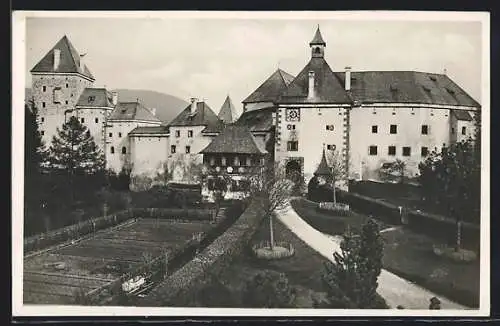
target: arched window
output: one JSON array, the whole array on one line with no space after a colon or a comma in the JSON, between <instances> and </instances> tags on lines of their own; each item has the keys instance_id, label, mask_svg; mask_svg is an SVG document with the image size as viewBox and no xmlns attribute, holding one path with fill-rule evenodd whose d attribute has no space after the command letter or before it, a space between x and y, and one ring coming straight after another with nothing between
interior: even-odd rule
<instances>
[{"instance_id":1,"label":"arched window","mask_svg":"<svg viewBox=\"0 0 500 326\"><path fill-rule=\"evenodd\" d=\"M127 150L126 151L126 147L122 147L122 154L126 154Z\"/></svg>"},{"instance_id":2,"label":"arched window","mask_svg":"<svg viewBox=\"0 0 500 326\"><path fill-rule=\"evenodd\" d=\"M114 154L115 151L113 146L111 146L110 151L111 154Z\"/></svg>"}]
</instances>

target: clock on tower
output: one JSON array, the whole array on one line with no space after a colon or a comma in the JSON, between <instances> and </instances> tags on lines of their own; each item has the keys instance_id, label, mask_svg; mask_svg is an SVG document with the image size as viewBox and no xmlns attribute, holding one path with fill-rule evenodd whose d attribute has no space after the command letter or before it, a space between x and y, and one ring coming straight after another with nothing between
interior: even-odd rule
<instances>
[{"instance_id":1,"label":"clock on tower","mask_svg":"<svg viewBox=\"0 0 500 326\"><path fill-rule=\"evenodd\" d=\"M300 121L300 109L296 108L288 108L290 109L286 109L286 121L294 122L296 121Z\"/></svg>"}]
</instances>

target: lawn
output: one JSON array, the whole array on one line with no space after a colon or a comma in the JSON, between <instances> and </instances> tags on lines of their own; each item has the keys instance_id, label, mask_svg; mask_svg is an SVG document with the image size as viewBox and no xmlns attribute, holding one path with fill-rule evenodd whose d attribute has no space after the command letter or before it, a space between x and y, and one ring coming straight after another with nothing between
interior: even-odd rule
<instances>
[{"instance_id":1,"label":"lawn","mask_svg":"<svg viewBox=\"0 0 500 326\"><path fill-rule=\"evenodd\" d=\"M141 219L136 222L111 231L109 229L98 231L94 237L60 248L51 250L43 254L34 256L24 259L24 303L51 304L67 304L72 302L74 291L80 288L89 290L100 287L127 272L141 265L148 256L152 258L161 254L163 249L171 251L182 246L191 239L193 233L206 231L213 226L209 223L198 222L188 223L178 223L167 220Z\"/></svg>"},{"instance_id":2,"label":"lawn","mask_svg":"<svg viewBox=\"0 0 500 326\"><path fill-rule=\"evenodd\" d=\"M394 229L382 224L381 229L385 243L383 263L384 269L459 303L472 307L477 307L479 302L479 259L470 264L458 263L436 256L433 252L433 245L441 245L439 241L414 232L400 225ZM333 235L342 234L348 224L353 229L358 228L368 218L356 213L352 218L348 217L339 217L317 211L313 203L303 200L295 200L291 204L298 214L312 226L322 232Z\"/></svg>"},{"instance_id":3,"label":"lawn","mask_svg":"<svg viewBox=\"0 0 500 326\"><path fill-rule=\"evenodd\" d=\"M243 308L242 293L245 283L260 271L270 270L284 273L297 291L297 308L313 308L313 297L322 298L326 295L322 281L322 273L324 269L324 264L327 260L303 242L282 224L279 220L275 219L274 225L275 241L286 241L292 243L295 249L295 255L291 257L280 260L269 261L259 260L253 257L250 248L233 261L213 282L199 292L205 293L209 292L203 304L208 307L226 307ZM249 247L254 243L267 240L269 236L269 224L267 219L256 232Z\"/></svg>"}]
</instances>

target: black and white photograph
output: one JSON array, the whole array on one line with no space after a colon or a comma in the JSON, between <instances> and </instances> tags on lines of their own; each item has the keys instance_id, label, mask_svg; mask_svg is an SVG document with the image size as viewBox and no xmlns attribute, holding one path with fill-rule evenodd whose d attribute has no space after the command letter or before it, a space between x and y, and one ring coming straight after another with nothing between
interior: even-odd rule
<instances>
[{"instance_id":1,"label":"black and white photograph","mask_svg":"<svg viewBox=\"0 0 500 326\"><path fill-rule=\"evenodd\" d=\"M489 218L489 134L490 101L489 14L481 12L219 12L19 11L13 13L12 256L13 316L174 316L216 315L246 316L488 316L490 307Z\"/></svg>"}]
</instances>

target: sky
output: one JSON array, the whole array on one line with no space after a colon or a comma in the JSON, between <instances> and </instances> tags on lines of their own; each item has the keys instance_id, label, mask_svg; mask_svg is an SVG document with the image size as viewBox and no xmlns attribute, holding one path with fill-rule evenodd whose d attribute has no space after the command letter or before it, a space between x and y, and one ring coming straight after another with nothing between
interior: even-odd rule
<instances>
[{"instance_id":1,"label":"sky","mask_svg":"<svg viewBox=\"0 0 500 326\"><path fill-rule=\"evenodd\" d=\"M440 21L399 21L308 19L259 19L127 18L26 18L26 86L31 87L30 69L66 34L79 52L86 53L86 63L96 79L95 86L111 89L123 88L153 90L173 95L188 101L191 96L207 102L217 114L228 94L240 112L242 107L241 102L278 68L296 76L311 58L309 44L318 25L327 44L325 58L334 71L342 71L345 66L351 66L353 71L413 70L443 74L445 68L450 77L476 100L481 101L481 26L480 22Z\"/></svg>"}]
</instances>

